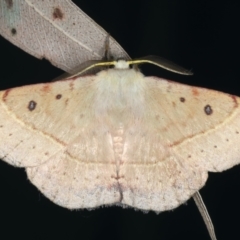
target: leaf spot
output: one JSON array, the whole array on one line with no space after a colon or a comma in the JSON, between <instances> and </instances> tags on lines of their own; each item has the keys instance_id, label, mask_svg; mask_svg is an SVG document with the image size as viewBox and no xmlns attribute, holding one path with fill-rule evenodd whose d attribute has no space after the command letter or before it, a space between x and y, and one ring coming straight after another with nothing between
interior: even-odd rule
<instances>
[{"instance_id":1,"label":"leaf spot","mask_svg":"<svg viewBox=\"0 0 240 240\"><path fill-rule=\"evenodd\" d=\"M14 28L12 28L11 31L11 33L13 36L17 34L17 30Z\"/></svg>"},{"instance_id":2,"label":"leaf spot","mask_svg":"<svg viewBox=\"0 0 240 240\"><path fill-rule=\"evenodd\" d=\"M53 18L56 19L63 19L63 14L61 10L59 9L61 8L56 7L53 12Z\"/></svg>"},{"instance_id":3,"label":"leaf spot","mask_svg":"<svg viewBox=\"0 0 240 240\"><path fill-rule=\"evenodd\" d=\"M13 1L11 0L5 0L6 4L7 4L7 8L10 8L8 9L12 8L13 4Z\"/></svg>"}]
</instances>

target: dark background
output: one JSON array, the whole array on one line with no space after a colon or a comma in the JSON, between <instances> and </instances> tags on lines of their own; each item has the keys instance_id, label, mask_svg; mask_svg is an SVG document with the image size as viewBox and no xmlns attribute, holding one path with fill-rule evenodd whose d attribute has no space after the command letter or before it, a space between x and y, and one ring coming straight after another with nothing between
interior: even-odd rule
<instances>
[{"instance_id":1,"label":"dark background","mask_svg":"<svg viewBox=\"0 0 240 240\"><path fill-rule=\"evenodd\" d=\"M215 89L240 96L240 80L239 65L240 47L239 26L240 22L239 15L240 8L237 1L225 1L159 0L117 1L103 0L99 1L89 0L73 1L117 40L132 58L145 56L151 54L162 56L194 71L194 77L187 77L170 73L153 66L143 66L142 71L147 75L154 75L192 85ZM152 239L171 240L175 239L196 240L210 239L204 224L192 199L173 211L162 213L158 215L152 212L146 213L132 209L124 209L117 207L100 208L93 211L84 210L70 211L55 205L47 199L28 181L24 170L0 162L0 209L1 223L0 239L2 234L8 234L7 239L23 238L40 239L134 239ZM240 239L239 224L240 204L240 165L222 173L210 173L206 186L200 191L213 221L218 239ZM45 60L41 61L27 54L0 37L1 75L0 88L4 89L10 87L48 81L62 73Z\"/></svg>"}]
</instances>

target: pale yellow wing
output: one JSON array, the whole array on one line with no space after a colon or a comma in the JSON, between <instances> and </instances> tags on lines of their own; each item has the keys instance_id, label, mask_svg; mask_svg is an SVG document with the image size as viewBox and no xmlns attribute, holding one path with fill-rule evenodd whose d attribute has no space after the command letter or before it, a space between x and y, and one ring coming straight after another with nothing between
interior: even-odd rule
<instances>
[{"instance_id":1,"label":"pale yellow wing","mask_svg":"<svg viewBox=\"0 0 240 240\"><path fill-rule=\"evenodd\" d=\"M26 167L29 179L49 198L59 205L70 208L90 208L105 204L124 204L145 210L163 211L176 207L188 199L205 184L208 171L221 171L231 167L240 162L240 152L239 147L240 141L239 98L234 96L210 90L192 87L152 77L146 78L140 73L134 70L122 69L109 69L91 77L82 77L75 80L70 80L18 88L0 92L0 140L0 157L11 164Z\"/></svg>"},{"instance_id":2,"label":"pale yellow wing","mask_svg":"<svg viewBox=\"0 0 240 240\"><path fill-rule=\"evenodd\" d=\"M119 172L122 177L119 181L123 191L123 203L142 209L152 209L158 211L163 211L176 207L188 199L199 189L203 186L207 178L207 171L222 171L240 163L240 111L239 106L240 100L238 97L211 90L184 85L153 77L145 78L144 93L144 118L136 120L135 124L127 131L124 138L125 146L122 158L123 163Z\"/></svg>"}]
</instances>

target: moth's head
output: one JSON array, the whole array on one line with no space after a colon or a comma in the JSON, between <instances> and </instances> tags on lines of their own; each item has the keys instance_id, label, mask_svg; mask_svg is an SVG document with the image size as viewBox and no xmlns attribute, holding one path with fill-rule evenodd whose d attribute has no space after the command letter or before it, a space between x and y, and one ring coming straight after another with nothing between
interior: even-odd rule
<instances>
[{"instance_id":1,"label":"moth's head","mask_svg":"<svg viewBox=\"0 0 240 240\"><path fill-rule=\"evenodd\" d=\"M129 67L129 61L123 60L124 59L120 59L114 62L114 68L119 69L128 69Z\"/></svg>"}]
</instances>

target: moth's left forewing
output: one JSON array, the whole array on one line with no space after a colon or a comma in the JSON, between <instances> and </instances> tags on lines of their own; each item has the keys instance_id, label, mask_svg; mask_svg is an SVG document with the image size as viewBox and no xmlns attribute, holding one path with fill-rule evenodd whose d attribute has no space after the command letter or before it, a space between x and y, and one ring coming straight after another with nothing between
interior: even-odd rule
<instances>
[{"instance_id":1,"label":"moth's left forewing","mask_svg":"<svg viewBox=\"0 0 240 240\"><path fill-rule=\"evenodd\" d=\"M96 116L96 76L87 77L44 84L39 84L11 89L0 92L0 137L2 140L0 144L0 157L11 165L26 167L28 176L31 182L46 196L57 204L69 208L91 208L105 204L111 204L120 201L120 193L117 191L116 170L113 151L111 143L111 138L108 130Z\"/></svg>"}]
</instances>

